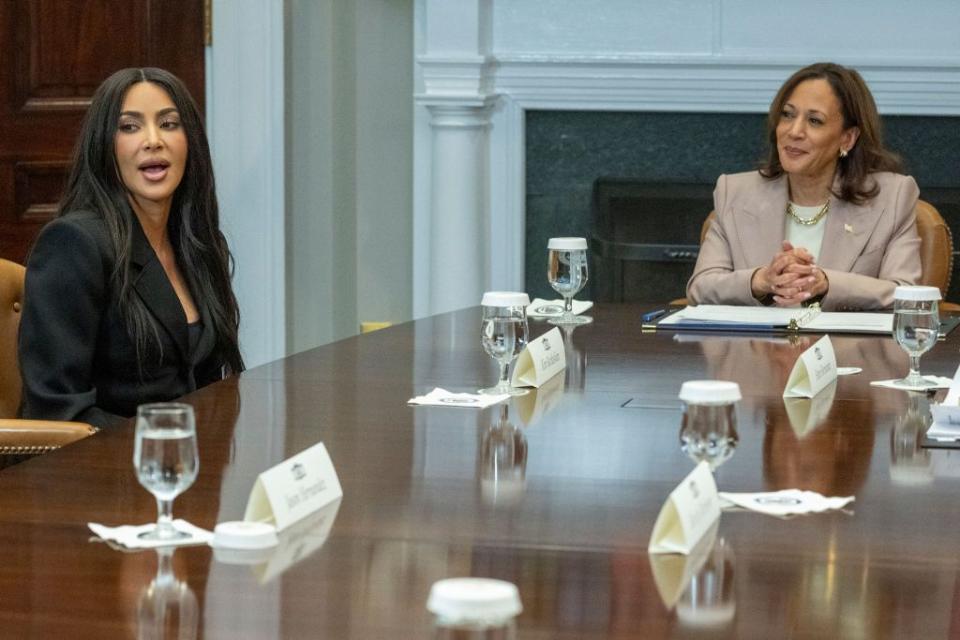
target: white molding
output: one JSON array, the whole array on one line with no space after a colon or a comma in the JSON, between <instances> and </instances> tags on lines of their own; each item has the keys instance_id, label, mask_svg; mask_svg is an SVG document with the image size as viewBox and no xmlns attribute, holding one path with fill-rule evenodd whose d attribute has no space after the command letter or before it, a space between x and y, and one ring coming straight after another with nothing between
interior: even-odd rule
<instances>
[{"instance_id":1,"label":"white molding","mask_svg":"<svg viewBox=\"0 0 960 640\"><path fill-rule=\"evenodd\" d=\"M286 356L284 137L284 32L282 0L214 0L213 46L207 49L207 123L217 182L222 229L227 237L236 265L233 284L241 309L240 344L246 363L250 367Z\"/></svg>"},{"instance_id":2,"label":"white molding","mask_svg":"<svg viewBox=\"0 0 960 640\"><path fill-rule=\"evenodd\" d=\"M766 112L771 99L785 78L805 63L798 60L751 62L748 58L665 55L651 56L514 56L497 59L490 67L494 72L492 90L499 94L507 94L527 109L731 112ZM867 61L855 66L864 76L875 96L881 113L901 115L960 115L960 60L938 60L919 63Z\"/></svg>"}]
</instances>

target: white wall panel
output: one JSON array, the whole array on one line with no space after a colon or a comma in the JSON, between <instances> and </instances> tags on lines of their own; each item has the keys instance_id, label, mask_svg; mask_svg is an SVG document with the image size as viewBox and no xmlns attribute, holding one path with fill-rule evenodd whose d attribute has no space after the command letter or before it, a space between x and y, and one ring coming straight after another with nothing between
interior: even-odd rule
<instances>
[{"instance_id":1,"label":"white wall panel","mask_svg":"<svg viewBox=\"0 0 960 640\"><path fill-rule=\"evenodd\" d=\"M613 0L595 1L573 0L503 0L494 3L494 52L497 56L519 54L590 54L619 55L668 51L672 53L711 53L713 37L713 0Z\"/></svg>"},{"instance_id":2,"label":"white wall panel","mask_svg":"<svg viewBox=\"0 0 960 640\"><path fill-rule=\"evenodd\" d=\"M806 60L844 59L852 64L873 60L893 63L934 61L944 58L956 65L960 52L960 3L955 0L922 0L917 2L856 0L852 1L813 0L790 4L756 0L723 1L719 12L721 52L725 54L784 57Z\"/></svg>"}]
</instances>

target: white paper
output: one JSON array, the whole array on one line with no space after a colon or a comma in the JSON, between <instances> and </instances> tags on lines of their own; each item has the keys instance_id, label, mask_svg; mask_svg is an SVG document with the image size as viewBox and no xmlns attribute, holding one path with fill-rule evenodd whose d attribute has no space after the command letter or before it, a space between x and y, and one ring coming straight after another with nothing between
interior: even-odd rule
<instances>
[{"instance_id":1,"label":"white paper","mask_svg":"<svg viewBox=\"0 0 960 640\"><path fill-rule=\"evenodd\" d=\"M143 549L176 546L187 546L207 544L213 539L213 533L198 527L182 519L176 519L172 524L177 531L188 534L189 537L170 540L161 540L143 539L138 536L154 529L157 523L152 523L141 525L123 525L115 527L110 527L97 523L88 523L89 530L105 541L118 544L128 549Z\"/></svg>"},{"instance_id":2,"label":"white paper","mask_svg":"<svg viewBox=\"0 0 960 640\"><path fill-rule=\"evenodd\" d=\"M510 398L509 394L492 395L465 393L453 393L441 388L434 388L430 393L409 399L407 404L415 405L472 408L485 408L504 401Z\"/></svg>"},{"instance_id":3,"label":"white paper","mask_svg":"<svg viewBox=\"0 0 960 640\"><path fill-rule=\"evenodd\" d=\"M716 485L708 464L702 461L671 493L661 510L655 523L648 549L649 553L674 553L689 554L720 516L720 507Z\"/></svg>"},{"instance_id":4,"label":"white paper","mask_svg":"<svg viewBox=\"0 0 960 640\"><path fill-rule=\"evenodd\" d=\"M526 313L529 318L543 318L558 317L563 315L564 304L564 300L548 300L535 298L527 308ZM574 299L572 302L572 313L577 316L593 307L593 301L581 301Z\"/></svg>"},{"instance_id":5,"label":"white paper","mask_svg":"<svg viewBox=\"0 0 960 640\"><path fill-rule=\"evenodd\" d=\"M323 443L318 443L260 474L255 484L247 504L244 520L249 521L273 522L278 532L342 497L343 493L333 464Z\"/></svg>"},{"instance_id":6,"label":"white paper","mask_svg":"<svg viewBox=\"0 0 960 640\"><path fill-rule=\"evenodd\" d=\"M659 326L682 324L686 322L707 322L721 324L760 324L781 327L787 327L791 320L795 319L799 314L797 309L778 307L766 307L719 305L697 305L687 307L661 320Z\"/></svg>"},{"instance_id":7,"label":"white paper","mask_svg":"<svg viewBox=\"0 0 960 640\"><path fill-rule=\"evenodd\" d=\"M854 496L842 497L826 497L816 492L793 489L774 492L746 493L734 493L720 492L719 497L735 506L757 512L780 517L800 514L815 513L842 508L854 500Z\"/></svg>"},{"instance_id":8,"label":"white paper","mask_svg":"<svg viewBox=\"0 0 960 640\"><path fill-rule=\"evenodd\" d=\"M816 332L841 332L892 333L893 315L888 313L840 312L822 312L815 308L795 308L719 305L698 305L687 307L661 320L658 326L681 326L686 323L699 324L716 324L719 329L726 325L754 325L774 327L788 327L792 321L796 321L801 328Z\"/></svg>"},{"instance_id":9,"label":"white paper","mask_svg":"<svg viewBox=\"0 0 960 640\"><path fill-rule=\"evenodd\" d=\"M787 382L783 397L788 398L812 398L837 378L837 370L835 354L829 336L825 335L807 349L800 355L793 368Z\"/></svg>"},{"instance_id":10,"label":"white paper","mask_svg":"<svg viewBox=\"0 0 960 640\"><path fill-rule=\"evenodd\" d=\"M515 387L539 387L565 369L566 362L563 338L558 327L555 327L539 337L529 342L519 356L512 375L511 384Z\"/></svg>"},{"instance_id":11,"label":"white paper","mask_svg":"<svg viewBox=\"0 0 960 640\"><path fill-rule=\"evenodd\" d=\"M803 328L815 331L845 331L892 334L894 316L890 313L846 312L822 312L804 324Z\"/></svg>"},{"instance_id":12,"label":"white paper","mask_svg":"<svg viewBox=\"0 0 960 640\"><path fill-rule=\"evenodd\" d=\"M933 419L933 423L927 432L926 436L938 440L955 440L960 439L960 367L958 367L945 398L941 403L932 404L930 408Z\"/></svg>"}]
</instances>

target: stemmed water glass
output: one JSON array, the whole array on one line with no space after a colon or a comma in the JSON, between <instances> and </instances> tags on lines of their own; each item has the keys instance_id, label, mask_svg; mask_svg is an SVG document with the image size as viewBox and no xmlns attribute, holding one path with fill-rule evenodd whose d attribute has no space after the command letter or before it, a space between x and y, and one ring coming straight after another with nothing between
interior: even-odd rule
<instances>
[{"instance_id":1,"label":"stemmed water glass","mask_svg":"<svg viewBox=\"0 0 960 640\"><path fill-rule=\"evenodd\" d=\"M562 316L549 319L550 323L556 325L578 325L592 322L592 317L573 314L572 307L573 297L587 284L588 276L587 257L586 253L587 245L585 238L562 237L548 239L548 254L547 277L551 287L564 298L564 308Z\"/></svg>"},{"instance_id":2,"label":"stemmed water glass","mask_svg":"<svg viewBox=\"0 0 960 640\"><path fill-rule=\"evenodd\" d=\"M698 380L684 382L681 387L679 398L684 404L684 409L680 433L681 448L696 464L705 460L714 471L734 454L739 439L736 427L736 403L742 398L738 383L715 380Z\"/></svg>"},{"instance_id":3,"label":"stemmed water glass","mask_svg":"<svg viewBox=\"0 0 960 640\"><path fill-rule=\"evenodd\" d=\"M158 508L158 520L155 528L140 535L141 539L171 541L189 537L186 533L176 530L173 525L172 504L175 497L190 487L196 478L199 465L195 427L195 419L192 406L179 403L152 403L138 406L133 463L140 484L156 497Z\"/></svg>"},{"instance_id":4,"label":"stemmed water glass","mask_svg":"<svg viewBox=\"0 0 960 640\"><path fill-rule=\"evenodd\" d=\"M941 297L938 287L922 286L897 286L894 295L893 338L910 356L910 368L908 376L896 383L918 389L936 388L937 384L922 377L919 371L920 356L934 346L938 340L940 324L938 312L938 302Z\"/></svg>"},{"instance_id":5,"label":"stemmed water glass","mask_svg":"<svg viewBox=\"0 0 960 640\"><path fill-rule=\"evenodd\" d=\"M498 362L500 371L498 385L478 390L480 394L497 395L506 394L514 396L527 395L528 389L515 388L510 385L508 373L510 364L526 347L528 336L528 326L525 308L529 305L529 296L524 292L486 292L482 299L483 315L481 333L481 339L484 350Z\"/></svg>"}]
</instances>

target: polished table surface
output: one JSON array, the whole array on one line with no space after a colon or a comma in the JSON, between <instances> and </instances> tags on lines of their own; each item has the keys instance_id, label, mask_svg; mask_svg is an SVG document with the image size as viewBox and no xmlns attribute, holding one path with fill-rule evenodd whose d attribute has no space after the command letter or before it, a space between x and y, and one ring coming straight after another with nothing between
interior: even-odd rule
<instances>
[{"instance_id":1,"label":"polished table surface","mask_svg":"<svg viewBox=\"0 0 960 640\"><path fill-rule=\"evenodd\" d=\"M91 539L85 523L136 524L155 519L155 503L132 474L133 427L114 429L0 472L0 617L4 638L148 637L165 609L181 638L428 638L432 621L424 606L431 583L450 576L490 576L517 583L525 609L517 621L519 638L960 638L960 451L920 449L928 397L869 386L869 381L903 376L908 358L887 336L833 336L839 364L864 367L861 374L841 378L821 399L788 412L780 395L796 356L814 337L641 334L638 307L597 305L591 312L596 322L566 335L566 377L528 396L485 410L406 406L407 399L432 389L471 390L494 382L495 364L480 348L478 309L436 316L325 346L252 370L186 397L197 409L201 468L198 480L174 505L174 514L211 530L217 521L240 519L258 473L321 440L336 466L345 493L342 502L286 537L274 554L250 565L218 558L209 547L179 548L159 579L157 552L121 552ZM737 448L715 474L721 491L809 488L827 495L856 495L847 511L783 519L742 512L725 513L685 590L663 597L657 583L684 565L651 559L646 550L659 507L694 464L679 447L681 408L676 396L684 379L725 378L741 384ZM924 373L952 375L960 361L960 331L922 358ZM533 321L534 336L550 327Z\"/></svg>"}]
</instances>

